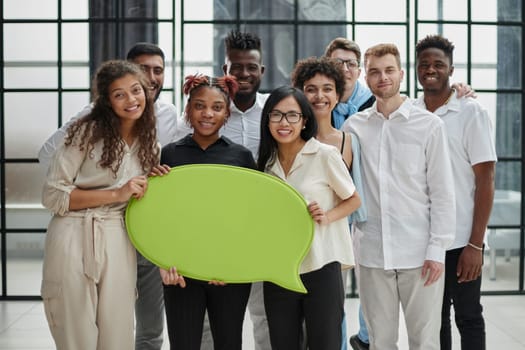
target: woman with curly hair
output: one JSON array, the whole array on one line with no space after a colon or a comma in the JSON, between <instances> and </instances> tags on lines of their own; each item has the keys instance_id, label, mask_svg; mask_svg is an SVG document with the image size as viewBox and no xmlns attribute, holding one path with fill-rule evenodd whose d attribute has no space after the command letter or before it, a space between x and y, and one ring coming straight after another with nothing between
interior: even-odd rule
<instances>
[{"instance_id":1,"label":"woman with curly hair","mask_svg":"<svg viewBox=\"0 0 525 350\"><path fill-rule=\"evenodd\" d=\"M57 349L134 349L133 331L136 273L136 253L128 238L124 222L124 213L128 200L132 197L140 200L147 188L146 174L158 163L160 151L156 141L155 119L152 100L147 96L148 83L139 66L127 61L116 61L104 62L96 73L93 85L94 106L89 114L73 123L69 129L64 145L58 149L51 162L43 189L42 202L54 215L49 224L46 239L41 293L47 318Z\"/></svg>"},{"instance_id":2,"label":"woman with curly hair","mask_svg":"<svg viewBox=\"0 0 525 350\"><path fill-rule=\"evenodd\" d=\"M182 350L200 350L205 311L207 309L215 350L242 350L242 328L251 285L247 283L227 285L219 281L207 282L180 276L174 267L169 270L160 269L164 285L164 296L168 330L171 349ZM230 103L238 89L238 84L234 77L230 76L214 78L201 75L187 76L183 89L188 98L185 113L186 121L193 127L193 133L178 141L163 147L161 155L161 165L154 169L154 174L161 175L168 173L171 167L192 164L223 164L255 169L255 162L250 151L242 145L236 144L227 138L219 135L219 130L226 122L230 114Z\"/></svg>"}]
</instances>

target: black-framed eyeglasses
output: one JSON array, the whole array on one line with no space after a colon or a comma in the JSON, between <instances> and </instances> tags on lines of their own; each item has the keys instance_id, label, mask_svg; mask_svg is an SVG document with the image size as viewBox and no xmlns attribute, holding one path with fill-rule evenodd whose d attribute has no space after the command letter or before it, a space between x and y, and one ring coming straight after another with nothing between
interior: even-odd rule
<instances>
[{"instance_id":1,"label":"black-framed eyeglasses","mask_svg":"<svg viewBox=\"0 0 525 350\"><path fill-rule=\"evenodd\" d=\"M285 113L275 110L268 114L269 118L269 121L275 123L280 123L283 118L284 117L287 121L287 122L292 124L300 121L302 117L302 113L291 111Z\"/></svg>"},{"instance_id":2,"label":"black-framed eyeglasses","mask_svg":"<svg viewBox=\"0 0 525 350\"><path fill-rule=\"evenodd\" d=\"M355 59L351 59L345 60L337 58L337 61L344 65L348 70L355 70L359 68L359 61Z\"/></svg>"}]
</instances>

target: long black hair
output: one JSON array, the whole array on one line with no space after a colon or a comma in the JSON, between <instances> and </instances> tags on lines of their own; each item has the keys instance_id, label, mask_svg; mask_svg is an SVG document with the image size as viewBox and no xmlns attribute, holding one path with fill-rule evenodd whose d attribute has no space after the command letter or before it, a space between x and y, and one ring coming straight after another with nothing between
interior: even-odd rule
<instances>
[{"instance_id":1,"label":"long black hair","mask_svg":"<svg viewBox=\"0 0 525 350\"><path fill-rule=\"evenodd\" d=\"M279 102L288 97L291 96L295 99L299 106L305 122L304 129L302 129L300 135L303 140L307 141L316 135L318 126L313 111L309 102L301 90L297 88L289 86L281 86L272 91L263 108L261 117L260 136L260 141L258 153L257 167L259 171L264 171L267 165L275 162L277 151L277 143L270 132L269 125L269 114Z\"/></svg>"}]
</instances>

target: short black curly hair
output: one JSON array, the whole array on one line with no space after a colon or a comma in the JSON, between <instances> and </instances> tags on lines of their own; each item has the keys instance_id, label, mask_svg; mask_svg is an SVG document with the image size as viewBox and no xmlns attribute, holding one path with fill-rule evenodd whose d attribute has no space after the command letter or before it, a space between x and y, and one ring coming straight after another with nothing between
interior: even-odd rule
<instances>
[{"instance_id":1,"label":"short black curly hair","mask_svg":"<svg viewBox=\"0 0 525 350\"><path fill-rule=\"evenodd\" d=\"M420 40L416 45L416 57L418 58L422 51L429 48L436 48L442 50L449 59L452 66L453 62L453 56L454 46L452 42L440 35L427 35L425 38Z\"/></svg>"},{"instance_id":2,"label":"short black curly hair","mask_svg":"<svg viewBox=\"0 0 525 350\"><path fill-rule=\"evenodd\" d=\"M326 57L310 57L305 59L304 59L297 62L291 74L292 85L300 90L304 90L304 83L318 74L320 74L334 80L336 91L339 97L343 96L345 87L345 75L341 64L337 60Z\"/></svg>"},{"instance_id":3,"label":"short black curly hair","mask_svg":"<svg viewBox=\"0 0 525 350\"><path fill-rule=\"evenodd\" d=\"M260 52L262 58L261 40L259 36L253 33L246 32L242 32L238 30L231 30L224 40L226 53L228 55L231 50L256 50Z\"/></svg>"}]
</instances>

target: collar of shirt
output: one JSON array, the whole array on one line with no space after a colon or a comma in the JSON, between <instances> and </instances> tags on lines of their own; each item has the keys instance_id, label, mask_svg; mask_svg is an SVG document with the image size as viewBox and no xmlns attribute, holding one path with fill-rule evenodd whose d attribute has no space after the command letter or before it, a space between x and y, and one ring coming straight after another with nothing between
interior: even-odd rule
<instances>
[{"instance_id":1,"label":"collar of shirt","mask_svg":"<svg viewBox=\"0 0 525 350\"><path fill-rule=\"evenodd\" d=\"M410 116L410 112L413 107L413 102L407 96L403 96L404 100L402 104L398 108L398 109L391 113L388 119L392 120L398 117L402 117L408 120ZM367 119L374 117L386 119L382 113L377 110L377 99L370 109L370 113L364 114Z\"/></svg>"},{"instance_id":2,"label":"collar of shirt","mask_svg":"<svg viewBox=\"0 0 525 350\"><path fill-rule=\"evenodd\" d=\"M456 90L455 92L454 90L453 94L450 99L447 103L441 106L433 112L435 114L441 117L445 116L449 111L459 112L461 109L460 103L461 105L460 99L458 99ZM427 109L424 100L424 95L421 95L414 103L415 105L422 108Z\"/></svg>"},{"instance_id":3,"label":"collar of shirt","mask_svg":"<svg viewBox=\"0 0 525 350\"><path fill-rule=\"evenodd\" d=\"M250 112L251 111L255 108L259 108L261 111L263 107L266 100L269 95L270 94L262 94L258 92L257 91L255 101L253 105L245 111L244 112L238 109L233 100L232 100L230 105L231 113L245 114Z\"/></svg>"},{"instance_id":4,"label":"collar of shirt","mask_svg":"<svg viewBox=\"0 0 525 350\"><path fill-rule=\"evenodd\" d=\"M189 134L177 141L176 140L176 145L183 146L189 146L194 147L201 148L199 144L192 138L192 134ZM220 136L218 140L209 146L208 148L220 143L223 143L227 145L232 144L232 141L227 138L223 136Z\"/></svg>"},{"instance_id":5,"label":"collar of shirt","mask_svg":"<svg viewBox=\"0 0 525 350\"><path fill-rule=\"evenodd\" d=\"M289 175L296 169L302 165L304 160L304 155L313 154L317 153L319 149L320 145L319 141L312 137L312 138L307 141L303 147L298 153L295 158L291 168L290 167ZM267 170L272 173L283 179L286 177L278 159L276 158L273 163L272 163L267 166Z\"/></svg>"}]
</instances>

